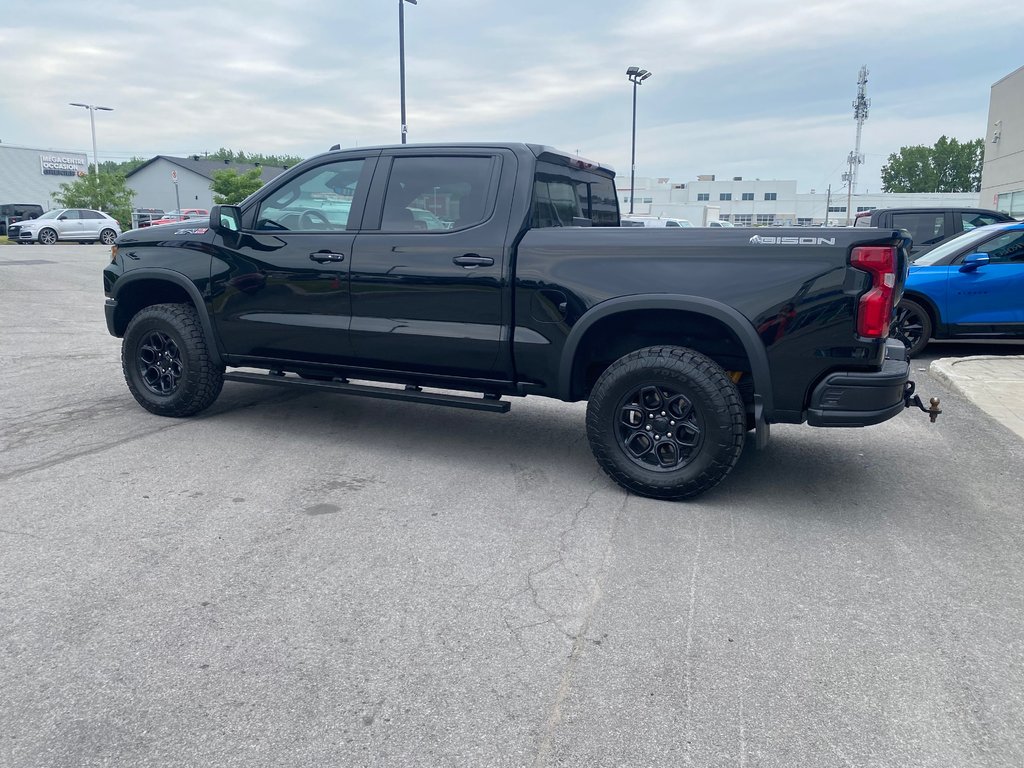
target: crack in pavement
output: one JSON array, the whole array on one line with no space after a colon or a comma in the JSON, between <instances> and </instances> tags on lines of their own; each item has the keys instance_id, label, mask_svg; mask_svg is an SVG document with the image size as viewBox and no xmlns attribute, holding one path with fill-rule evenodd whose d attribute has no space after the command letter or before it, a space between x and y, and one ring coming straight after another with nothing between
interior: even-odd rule
<instances>
[{"instance_id":1,"label":"crack in pavement","mask_svg":"<svg viewBox=\"0 0 1024 768\"><path fill-rule=\"evenodd\" d=\"M533 765L535 768L546 765L551 752L555 732L561 721L563 704L568 696L574 675L585 648L586 636L602 594L602 587L608 572L608 568L619 520L625 512L630 496L624 490L622 503L613 518L600 567L593 581L591 593L583 614L583 620L578 633L574 636L572 647L555 695Z\"/></svg>"}]
</instances>

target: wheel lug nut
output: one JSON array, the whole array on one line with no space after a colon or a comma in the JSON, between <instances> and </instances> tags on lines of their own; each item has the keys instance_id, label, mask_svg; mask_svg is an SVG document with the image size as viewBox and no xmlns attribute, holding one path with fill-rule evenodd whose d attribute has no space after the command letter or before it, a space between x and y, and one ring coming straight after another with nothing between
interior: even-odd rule
<instances>
[{"instance_id":1,"label":"wheel lug nut","mask_svg":"<svg viewBox=\"0 0 1024 768\"><path fill-rule=\"evenodd\" d=\"M675 426L675 422L674 421L670 421L670 424L671 426Z\"/></svg>"},{"instance_id":2,"label":"wheel lug nut","mask_svg":"<svg viewBox=\"0 0 1024 768\"><path fill-rule=\"evenodd\" d=\"M667 415L666 414L663 410L660 415L663 416Z\"/></svg>"},{"instance_id":3,"label":"wheel lug nut","mask_svg":"<svg viewBox=\"0 0 1024 768\"><path fill-rule=\"evenodd\" d=\"M646 428L647 431L651 431L652 427L649 425L647 425Z\"/></svg>"},{"instance_id":4,"label":"wheel lug nut","mask_svg":"<svg viewBox=\"0 0 1024 768\"><path fill-rule=\"evenodd\" d=\"M660 439L660 436L657 434L655 434L654 437L656 440Z\"/></svg>"},{"instance_id":5,"label":"wheel lug nut","mask_svg":"<svg viewBox=\"0 0 1024 768\"><path fill-rule=\"evenodd\" d=\"M672 434L671 433L667 433L666 437L668 438L672 438Z\"/></svg>"}]
</instances>

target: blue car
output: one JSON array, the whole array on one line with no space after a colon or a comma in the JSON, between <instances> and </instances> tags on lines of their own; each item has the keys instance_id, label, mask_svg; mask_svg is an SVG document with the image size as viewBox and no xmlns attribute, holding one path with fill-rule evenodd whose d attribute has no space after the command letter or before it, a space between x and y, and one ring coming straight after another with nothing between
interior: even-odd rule
<instances>
[{"instance_id":1,"label":"blue car","mask_svg":"<svg viewBox=\"0 0 1024 768\"><path fill-rule=\"evenodd\" d=\"M904 294L896 309L889 335L904 342L911 356L918 354L932 339L1024 337L1024 221L979 227L965 232L933 248L911 264Z\"/></svg>"}]
</instances>

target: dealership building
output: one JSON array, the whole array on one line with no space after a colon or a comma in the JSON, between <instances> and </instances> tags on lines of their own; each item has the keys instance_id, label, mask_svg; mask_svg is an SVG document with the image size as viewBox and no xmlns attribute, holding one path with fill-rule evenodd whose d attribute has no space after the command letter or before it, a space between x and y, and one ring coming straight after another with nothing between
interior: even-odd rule
<instances>
[{"instance_id":1,"label":"dealership building","mask_svg":"<svg viewBox=\"0 0 1024 768\"><path fill-rule=\"evenodd\" d=\"M991 91L981 188L981 198L983 206L997 209L1018 218L1024 218L1024 66L993 84Z\"/></svg>"},{"instance_id":2,"label":"dealership building","mask_svg":"<svg viewBox=\"0 0 1024 768\"><path fill-rule=\"evenodd\" d=\"M59 193L61 184L75 181L78 176L86 174L90 166L85 153L55 149L40 149L15 146L0 143L0 205L19 204L40 205L44 211L54 207L52 194Z\"/></svg>"}]
</instances>

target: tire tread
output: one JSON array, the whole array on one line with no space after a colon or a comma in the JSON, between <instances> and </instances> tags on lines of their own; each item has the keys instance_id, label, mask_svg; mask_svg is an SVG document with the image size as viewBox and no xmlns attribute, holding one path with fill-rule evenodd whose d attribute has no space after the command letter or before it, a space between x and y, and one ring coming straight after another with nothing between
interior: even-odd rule
<instances>
[{"instance_id":1,"label":"tire tread","mask_svg":"<svg viewBox=\"0 0 1024 768\"><path fill-rule=\"evenodd\" d=\"M721 367L711 359L692 349L668 345L638 349L620 358L604 371L593 388L587 410L587 431L593 453L601 466L620 485L641 495L666 500L681 500L695 497L713 488L729 474L741 455L746 435L746 416L744 406L737 387ZM718 445L712 463L697 476L675 484L663 485L645 482L639 472L636 476L623 472L612 459L611 451L619 451L615 435L607 436L601 422L610 399L620 395L610 383L613 379L656 365L689 377L696 388L715 390L719 398L715 409L717 415L729 423L728 435L718 435ZM710 430L705 430L705 439L710 439Z\"/></svg>"}]
</instances>

